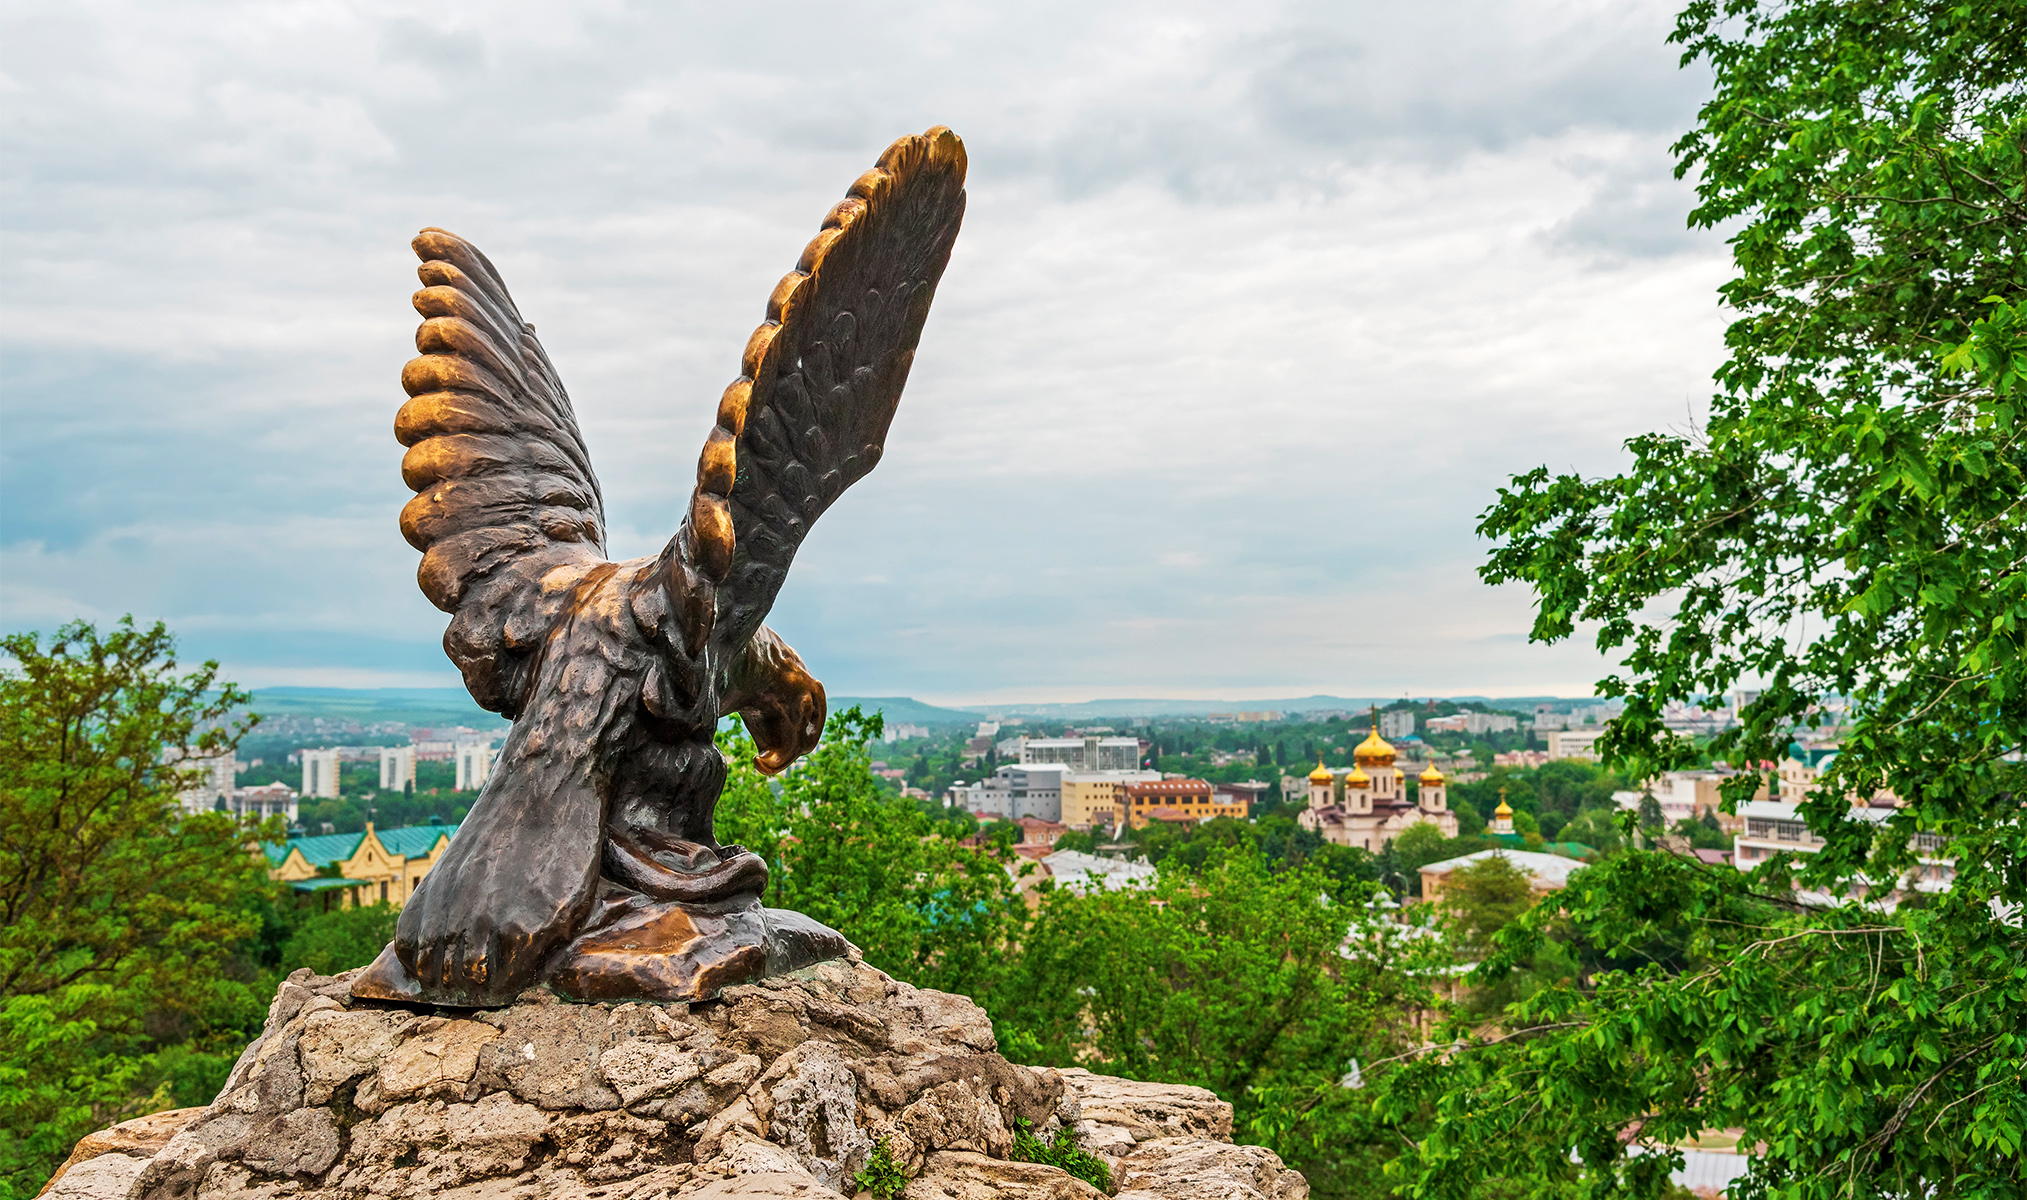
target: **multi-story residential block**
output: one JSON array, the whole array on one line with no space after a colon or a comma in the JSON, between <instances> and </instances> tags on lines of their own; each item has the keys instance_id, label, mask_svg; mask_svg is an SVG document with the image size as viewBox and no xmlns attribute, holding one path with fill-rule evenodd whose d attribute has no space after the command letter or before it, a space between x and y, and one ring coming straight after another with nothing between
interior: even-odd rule
<instances>
[{"instance_id":1,"label":"multi-story residential block","mask_svg":"<svg viewBox=\"0 0 2027 1200\"><path fill-rule=\"evenodd\" d=\"M1416 714L1411 710L1388 710L1380 714L1379 725L1382 736L1392 740L1413 736L1416 728Z\"/></svg>"},{"instance_id":2,"label":"multi-story residential block","mask_svg":"<svg viewBox=\"0 0 2027 1200\"><path fill-rule=\"evenodd\" d=\"M238 766L235 752L229 750L219 754L207 755L190 747L169 747L162 752L161 759L164 765L191 776L187 786L177 793L179 806L187 813L207 812L230 807Z\"/></svg>"},{"instance_id":3,"label":"multi-story residential block","mask_svg":"<svg viewBox=\"0 0 2027 1200\"><path fill-rule=\"evenodd\" d=\"M1796 804L1778 800L1759 799L1738 806L1743 829L1734 835L1732 862L1741 871L1751 871L1781 853L1809 855L1819 852L1826 841L1809 829ZM1949 889L1956 872L1956 861L1943 855L1947 840L1938 835L1923 833L1913 836L1919 866L1887 891L1937 892ZM1853 803L1849 818L1882 825L1901 804L1891 793L1882 793L1864 804Z\"/></svg>"},{"instance_id":4,"label":"multi-story residential block","mask_svg":"<svg viewBox=\"0 0 2027 1200\"><path fill-rule=\"evenodd\" d=\"M399 791L411 789L416 782L416 754L414 745L378 748L380 778L378 787L382 790Z\"/></svg>"},{"instance_id":5,"label":"multi-story residential block","mask_svg":"<svg viewBox=\"0 0 2027 1200\"><path fill-rule=\"evenodd\" d=\"M340 793L340 750L336 748L314 749L306 748L299 751L302 769L302 785L300 791L302 796L318 798L337 798Z\"/></svg>"},{"instance_id":6,"label":"multi-story residential block","mask_svg":"<svg viewBox=\"0 0 2027 1200\"><path fill-rule=\"evenodd\" d=\"M454 762L456 769L455 789L461 791L476 791L482 789L490 777L496 757L496 752L490 739L468 739L457 742Z\"/></svg>"},{"instance_id":7,"label":"multi-story residential block","mask_svg":"<svg viewBox=\"0 0 2027 1200\"><path fill-rule=\"evenodd\" d=\"M1504 732L1513 732L1518 730L1518 719L1512 715L1488 713L1469 712L1462 714L1465 718L1465 732L1477 735Z\"/></svg>"}]
</instances>

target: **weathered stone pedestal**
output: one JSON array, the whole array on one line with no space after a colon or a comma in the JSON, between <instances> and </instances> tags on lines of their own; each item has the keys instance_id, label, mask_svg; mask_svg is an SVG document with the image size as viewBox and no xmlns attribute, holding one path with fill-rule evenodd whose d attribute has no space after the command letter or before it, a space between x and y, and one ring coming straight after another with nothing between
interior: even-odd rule
<instances>
[{"instance_id":1,"label":"weathered stone pedestal","mask_svg":"<svg viewBox=\"0 0 2027 1200\"><path fill-rule=\"evenodd\" d=\"M909 1175L909 1200L1090 1200L1103 1194L1055 1167L1008 1160L1018 1120L1045 1136L1067 1123L1088 1149L1108 1158L1122 1200L1304 1200L1308 1185L1267 1149L1230 1144L1231 1108L1206 1091L1010 1064L997 1053L989 1020L971 1000L903 985L856 959L852 957L725 991L718 1000L700 1004L568 1003L540 990L501 1010L425 1010L351 997L348 976L321 979L300 971L279 989L263 1037L248 1048L212 1106L145 1118L87 1138L45 1195L54 1200L247 1200L284 1197L629 1200L777 1196L827 1200L854 1193L853 1177L881 1142Z\"/></svg>"}]
</instances>

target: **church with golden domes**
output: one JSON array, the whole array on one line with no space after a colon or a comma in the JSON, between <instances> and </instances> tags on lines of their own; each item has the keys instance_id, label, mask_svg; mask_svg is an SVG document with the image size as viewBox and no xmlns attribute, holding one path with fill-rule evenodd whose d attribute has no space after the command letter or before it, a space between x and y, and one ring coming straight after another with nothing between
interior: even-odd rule
<instances>
[{"instance_id":1,"label":"church with golden domes","mask_svg":"<svg viewBox=\"0 0 2027 1200\"><path fill-rule=\"evenodd\" d=\"M1379 735L1376 724L1369 737L1355 748L1353 768L1343 774L1343 803L1335 801L1338 773L1320 763L1309 777L1309 805L1298 817L1298 824L1319 834L1326 842L1360 848L1375 853L1418 822L1434 824L1446 838L1458 836L1458 819L1447 807L1445 776L1431 764L1417 777L1418 789L1414 800L1407 798L1404 773L1395 766L1396 749Z\"/></svg>"}]
</instances>

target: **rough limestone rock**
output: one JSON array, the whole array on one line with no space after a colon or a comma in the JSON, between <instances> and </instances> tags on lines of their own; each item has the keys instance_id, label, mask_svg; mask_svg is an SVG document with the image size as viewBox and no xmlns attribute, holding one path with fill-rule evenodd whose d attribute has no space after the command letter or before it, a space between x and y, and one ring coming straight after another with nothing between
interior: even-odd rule
<instances>
[{"instance_id":1,"label":"rough limestone rock","mask_svg":"<svg viewBox=\"0 0 2027 1200\"><path fill-rule=\"evenodd\" d=\"M567 1003L538 988L502 1010L421 1009L351 998L347 978L297 973L279 988L262 1035L242 1055L213 1105L143 1118L85 1138L45 1195L55 1200L547 1200L732 1200L739 1197L832 1200L856 1194L855 1177L881 1145L909 1177L908 1200L1090 1200L1103 1194L1055 1167L1009 1159L1021 1122L1045 1139L1068 1124L1087 1148L1110 1158L1117 1195L1135 1200L1306 1200L1307 1183L1265 1148L1231 1145L1231 1109L1207 1091L1011 1064L997 1053L989 1019L972 1001L899 983L853 956L691 1004Z\"/></svg>"}]
</instances>

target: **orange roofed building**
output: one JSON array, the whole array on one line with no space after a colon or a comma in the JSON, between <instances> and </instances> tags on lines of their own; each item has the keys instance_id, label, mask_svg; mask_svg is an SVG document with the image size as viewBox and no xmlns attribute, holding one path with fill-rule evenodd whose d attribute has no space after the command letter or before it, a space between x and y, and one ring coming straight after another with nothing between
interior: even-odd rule
<instances>
[{"instance_id":1,"label":"orange roofed building","mask_svg":"<svg viewBox=\"0 0 2027 1200\"><path fill-rule=\"evenodd\" d=\"M1219 794L1207 780L1175 778L1126 783L1119 790L1119 809L1114 828L1140 828L1150 820L1199 823L1221 816L1246 819L1249 806L1243 800Z\"/></svg>"}]
</instances>

